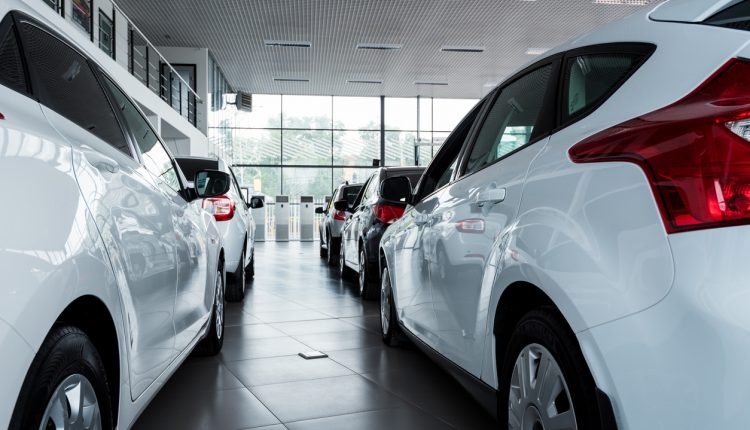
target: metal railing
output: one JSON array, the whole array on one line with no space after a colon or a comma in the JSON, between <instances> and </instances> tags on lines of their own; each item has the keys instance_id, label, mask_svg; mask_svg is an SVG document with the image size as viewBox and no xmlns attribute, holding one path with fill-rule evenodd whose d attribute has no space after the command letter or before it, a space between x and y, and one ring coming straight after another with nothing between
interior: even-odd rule
<instances>
[{"instance_id":1,"label":"metal railing","mask_svg":"<svg viewBox=\"0 0 750 430\"><path fill-rule=\"evenodd\" d=\"M109 55L120 65L193 125L197 127L196 105L204 102L194 89L145 36L141 30L134 24L114 1L109 0L105 3L112 6L112 16L108 16L97 0L87 0L69 1L39 0L51 7L63 18L82 31L88 34L90 41ZM101 13L112 23L114 36L107 30L99 33ZM109 37L104 44L99 42L103 34Z\"/></svg>"}]
</instances>

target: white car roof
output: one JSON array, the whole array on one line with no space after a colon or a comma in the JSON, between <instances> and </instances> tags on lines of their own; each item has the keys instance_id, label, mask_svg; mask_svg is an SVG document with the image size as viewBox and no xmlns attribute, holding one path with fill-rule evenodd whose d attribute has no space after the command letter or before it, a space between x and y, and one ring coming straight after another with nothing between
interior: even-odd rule
<instances>
[{"instance_id":1,"label":"white car roof","mask_svg":"<svg viewBox=\"0 0 750 430\"><path fill-rule=\"evenodd\" d=\"M661 21L696 22L702 22L719 11L727 7L740 2L742 0L670 0L657 6L650 15L650 19Z\"/></svg>"}]
</instances>

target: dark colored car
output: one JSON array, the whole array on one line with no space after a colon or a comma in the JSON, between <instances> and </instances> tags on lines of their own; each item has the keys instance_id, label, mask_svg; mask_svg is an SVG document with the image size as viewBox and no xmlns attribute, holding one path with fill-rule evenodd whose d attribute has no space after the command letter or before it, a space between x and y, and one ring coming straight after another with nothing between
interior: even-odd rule
<instances>
[{"instance_id":1,"label":"dark colored car","mask_svg":"<svg viewBox=\"0 0 750 430\"><path fill-rule=\"evenodd\" d=\"M316 208L316 213L325 215L319 224L320 246L320 256L327 258L328 264L332 265L338 262L338 258L341 241L341 234L344 224L359 193L362 188L363 184L350 184L347 182L336 188L328 204L324 207ZM334 203L340 200L346 200L348 204L346 209L342 210L338 210L334 207Z\"/></svg>"},{"instance_id":2,"label":"dark colored car","mask_svg":"<svg viewBox=\"0 0 750 430\"><path fill-rule=\"evenodd\" d=\"M376 170L365 183L352 205L344 200L334 201L334 209L344 211L351 211L352 215L346 220L341 233L340 266L341 275L345 277L350 269L358 272L360 294L365 299L374 299L379 291L378 281L380 277L378 270L378 251L381 238L387 227L402 216L407 205L405 201L400 202L386 200L381 197L381 183L387 178L404 176L408 178L412 187L416 185L424 171L424 167L384 167Z\"/></svg>"}]
</instances>

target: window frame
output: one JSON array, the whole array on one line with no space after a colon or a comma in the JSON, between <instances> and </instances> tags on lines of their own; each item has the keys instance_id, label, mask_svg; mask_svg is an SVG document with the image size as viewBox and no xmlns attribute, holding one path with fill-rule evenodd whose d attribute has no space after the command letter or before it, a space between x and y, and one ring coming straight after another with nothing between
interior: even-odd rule
<instances>
[{"instance_id":1,"label":"window frame","mask_svg":"<svg viewBox=\"0 0 750 430\"><path fill-rule=\"evenodd\" d=\"M435 194L444 188L449 186L456 180L461 161L463 148L472 136L473 130L485 109L487 109L489 99L493 98L494 89L489 95L482 99L460 120L458 124L445 140L426 168L420 180L415 188L415 199L413 204L417 204ZM445 158L449 157L448 153L453 145L460 145L455 159L456 163L456 167L452 173L448 182L444 185L438 188L436 182L436 187L427 194L425 194L426 180L436 169L447 168L450 166L443 166L446 162ZM458 139L458 133L463 134L464 126L467 128L463 141L459 142L453 140Z\"/></svg>"},{"instance_id":2,"label":"window frame","mask_svg":"<svg viewBox=\"0 0 750 430\"><path fill-rule=\"evenodd\" d=\"M488 168L524 149L529 147L553 134L557 123L557 112L559 104L559 85L562 59L565 53L558 53L532 64L518 72L490 93L488 99L473 126L461 152L454 181L471 176ZM537 70L551 65L550 81L546 90L542 104L542 109L539 114L539 124L526 144L500 157L472 172L466 173L467 165L478 136L498 98L504 89ZM541 130L538 134L536 130Z\"/></svg>"},{"instance_id":3,"label":"window frame","mask_svg":"<svg viewBox=\"0 0 750 430\"><path fill-rule=\"evenodd\" d=\"M559 70L556 123L556 127L552 130L552 134L569 126L583 119L598 109L634 75L653 54L657 48L655 44L642 42L617 42L592 45L574 49L564 52L561 66ZM609 90L601 96L599 100L565 118L564 112L570 83L565 78L568 65L577 57L589 55L607 55L629 54L638 55L642 58L635 62L629 71L621 76Z\"/></svg>"},{"instance_id":4,"label":"window frame","mask_svg":"<svg viewBox=\"0 0 750 430\"><path fill-rule=\"evenodd\" d=\"M42 101L39 94L35 89L40 79L37 73L28 66L30 62L29 54L25 44L25 39L22 35L19 26L25 24L33 26L54 38L78 55L82 57L90 70L105 99L106 105L111 109L117 124L129 149L129 153L122 151L111 143L104 140L89 130L86 130L89 134L121 152L132 159L142 163L126 128L118 111L114 108L109 91L100 79L102 75L106 75L97 63L93 61L91 57L61 36L56 32L32 17L22 12L12 10L18 42L25 66L29 91L28 96L47 108L57 113L78 127L83 128L77 123Z\"/></svg>"}]
</instances>

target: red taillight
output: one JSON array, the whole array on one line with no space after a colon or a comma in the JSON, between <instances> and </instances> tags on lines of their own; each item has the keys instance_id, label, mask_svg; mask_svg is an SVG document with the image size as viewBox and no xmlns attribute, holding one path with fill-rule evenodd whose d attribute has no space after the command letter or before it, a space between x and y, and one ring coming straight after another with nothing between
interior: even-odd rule
<instances>
[{"instance_id":1,"label":"red taillight","mask_svg":"<svg viewBox=\"0 0 750 430\"><path fill-rule=\"evenodd\" d=\"M334 220L342 220L340 221L346 220L346 211L334 210L333 216Z\"/></svg>"},{"instance_id":2,"label":"red taillight","mask_svg":"<svg viewBox=\"0 0 750 430\"><path fill-rule=\"evenodd\" d=\"M485 229L485 222L481 219L464 219L466 220L457 221L455 225L456 229L460 232L467 233L472 233L479 234L484 233Z\"/></svg>"},{"instance_id":3,"label":"red taillight","mask_svg":"<svg viewBox=\"0 0 750 430\"><path fill-rule=\"evenodd\" d=\"M629 121L599 133L573 146L568 153L576 163L622 161L635 163L643 169L650 181L668 233L730 225L750 223L750 62L735 59L731 61L692 94L677 103Z\"/></svg>"},{"instance_id":4,"label":"red taillight","mask_svg":"<svg viewBox=\"0 0 750 430\"><path fill-rule=\"evenodd\" d=\"M217 222L218 221L225 221L230 220L234 217L235 207L234 203L228 196L220 196L216 197L208 198L203 199L202 207L210 210L213 214Z\"/></svg>"},{"instance_id":5,"label":"red taillight","mask_svg":"<svg viewBox=\"0 0 750 430\"><path fill-rule=\"evenodd\" d=\"M376 218L385 224L390 224L394 222L402 216L404 212L404 207L395 205L385 204L380 203L375 206L375 212Z\"/></svg>"},{"instance_id":6,"label":"red taillight","mask_svg":"<svg viewBox=\"0 0 750 430\"><path fill-rule=\"evenodd\" d=\"M0 120L4 120L5 118L5 117L1 112L0 114Z\"/></svg>"}]
</instances>

